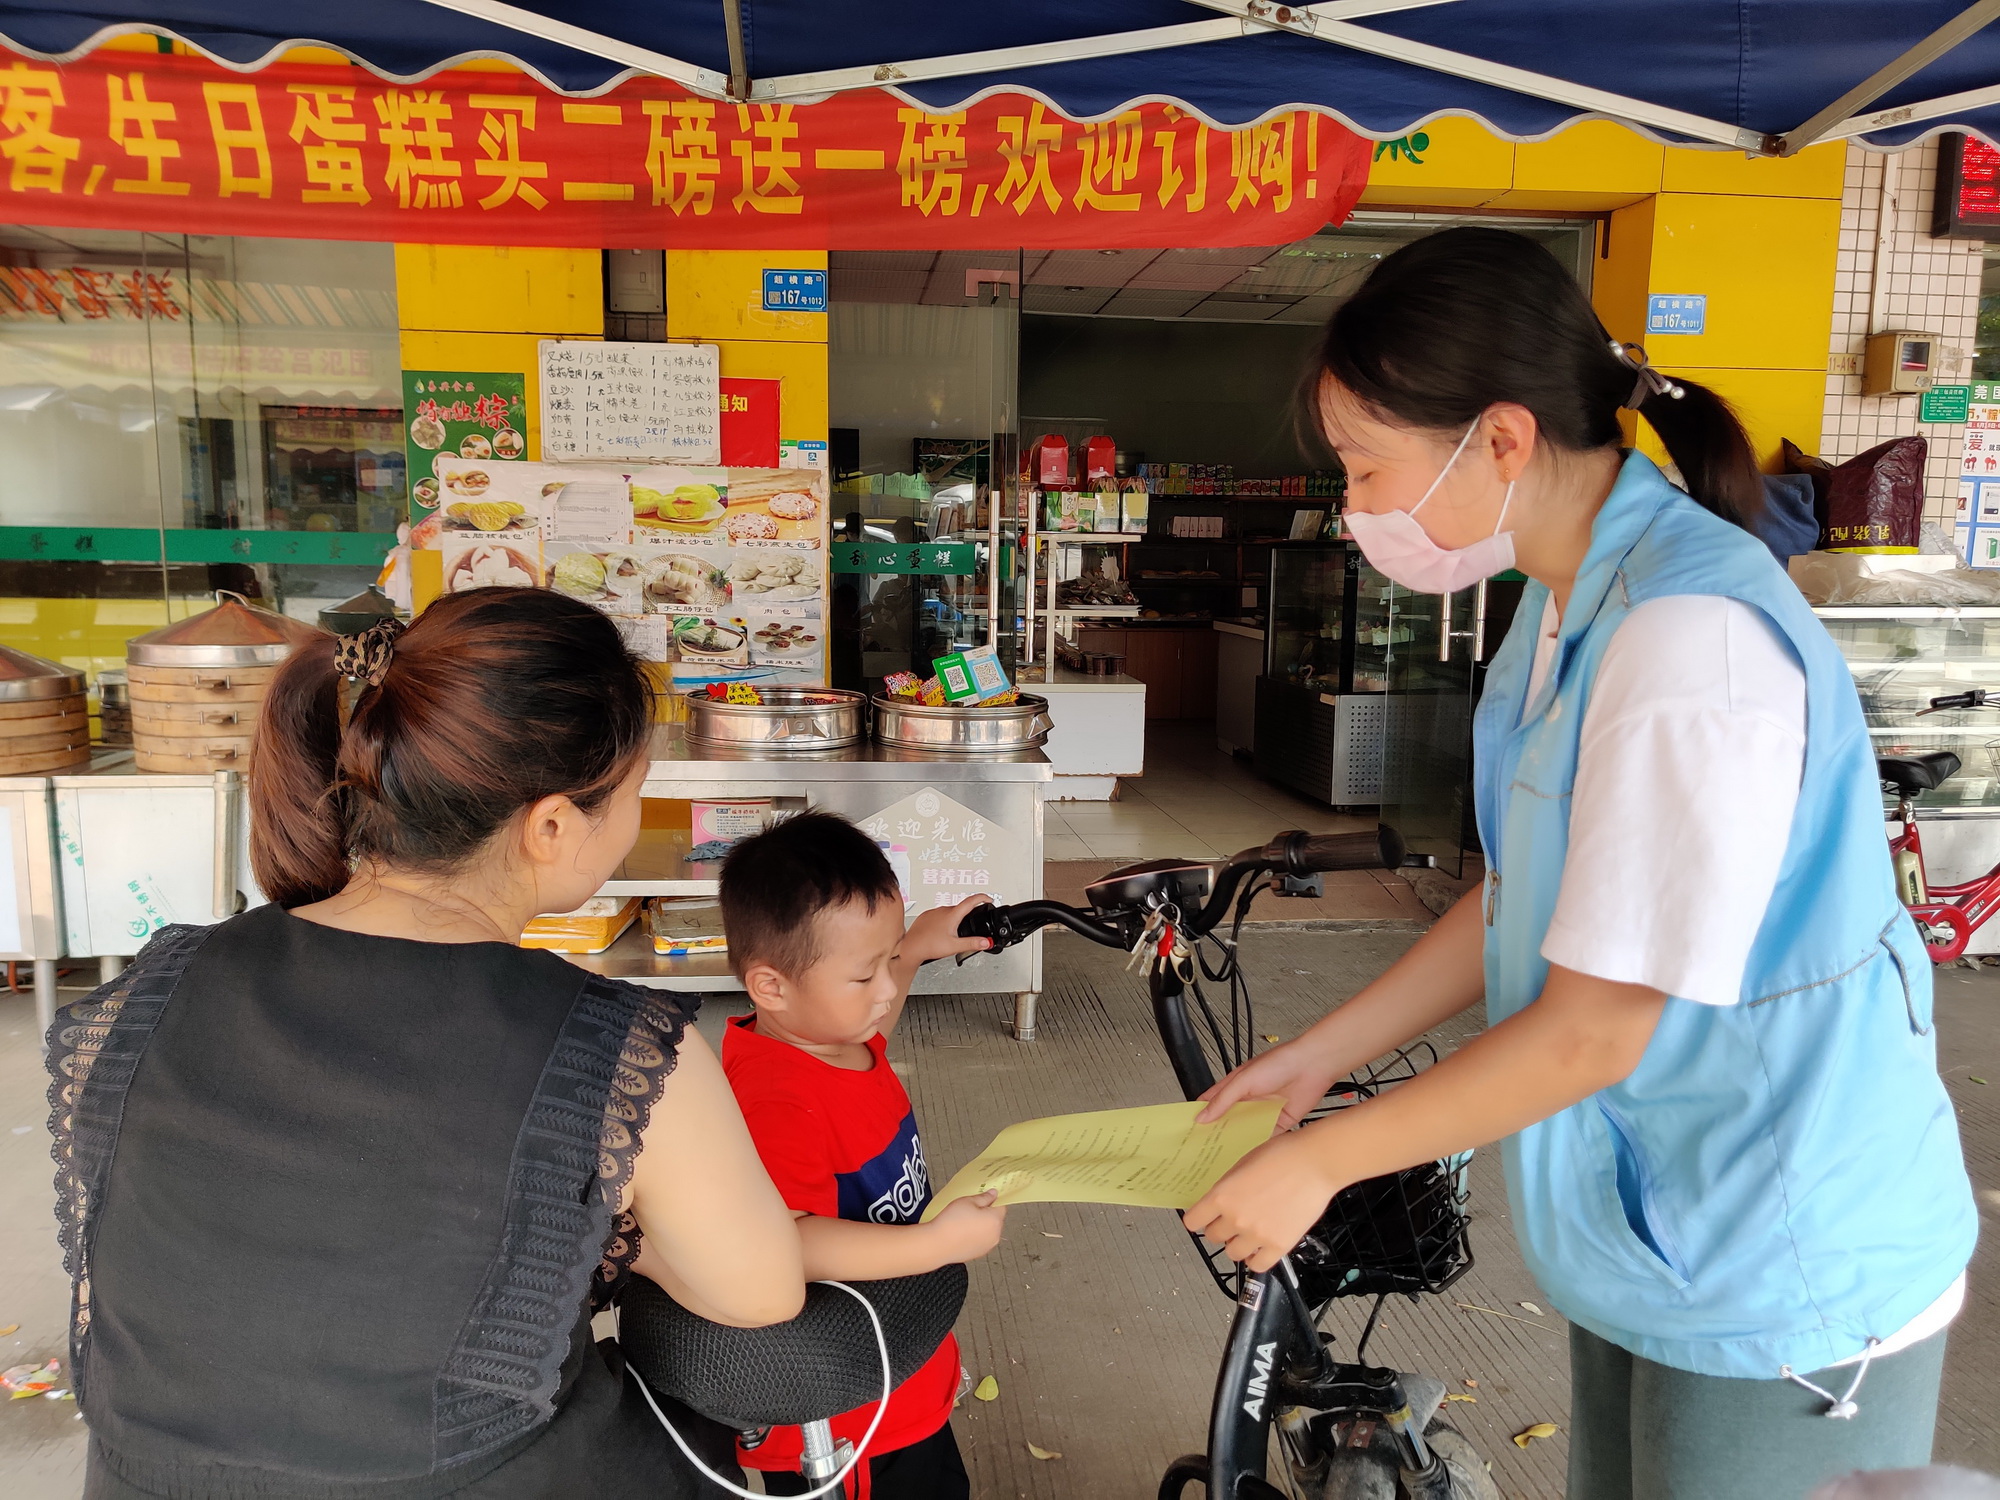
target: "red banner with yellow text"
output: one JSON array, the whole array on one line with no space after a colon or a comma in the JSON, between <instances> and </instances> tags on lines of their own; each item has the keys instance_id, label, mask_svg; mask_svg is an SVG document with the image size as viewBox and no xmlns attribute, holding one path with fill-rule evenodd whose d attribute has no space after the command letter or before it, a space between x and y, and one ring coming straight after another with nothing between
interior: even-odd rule
<instances>
[{"instance_id":1,"label":"red banner with yellow text","mask_svg":"<svg viewBox=\"0 0 2000 1500\"><path fill-rule=\"evenodd\" d=\"M279 64L246 76L194 57L107 51L61 66L12 57L0 63L0 218L27 224L286 237L622 248L1079 248L1262 245L1293 241L1346 217L1367 181L1368 144L1326 117L1298 111L1243 130L1217 130L1174 106L1148 103L1096 124L1078 124L1024 95L995 95L958 114L930 114L873 89L806 105L735 105L696 98L659 79L632 79L587 101L558 96L516 73L450 71L413 86L387 83L351 65Z\"/></svg>"}]
</instances>

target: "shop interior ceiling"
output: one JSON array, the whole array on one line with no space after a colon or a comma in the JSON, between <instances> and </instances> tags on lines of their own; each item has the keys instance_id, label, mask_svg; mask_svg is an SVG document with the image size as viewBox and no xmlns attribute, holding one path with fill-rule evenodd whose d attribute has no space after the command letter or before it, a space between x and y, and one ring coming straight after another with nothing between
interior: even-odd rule
<instances>
[{"instance_id":1,"label":"shop interior ceiling","mask_svg":"<svg viewBox=\"0 0 2000 1500\"><path fill-rule=\"evenodd\" d=\"M468 59L506 57L562 93L596 94L632 72L662 76L705 96L751 103L806 102L848 89L888 88L933 111L952 111L991 91L1033 92L1072 118L1104 118L1142 99L1170 99L1215 124L1240 125L1297 107L1326 111L1367 137L1398 138L1439 113L1471 116L1511 139L1542 138L1581 118L1616 118L1663 139L1785 155L1821 140L1852 138L1889 150L1947 128L2000 136L2000 0L1678 0L1356 0L1289 6L1265 0L1011 0L1005 5L939 6L932 0L674 0L639 6L620 0L354 0L318 9L304 31L289 8L248 0L0 0L0 40L20 52L58 60L79 56L113 33L167 34L236 69L253 69L304 43L334 47L387 77L410 81Z\"/></svg>"},{"instance_id":2,"label":"shop interior ceiling","mask_svg":"<svg viewBox=\"0 0 2000 1500\"><path fill-rule=\"evenodd\" d=\"M1251 322L1322 324L1381 257L1437 226L1438 220L1395 214L1393 224L1359 214L1345 227L1278 247L1022 250L1020 311L1030 314ZM993 252L931 251L831 251L829 293L835 301L963 306L968 270L992 265ZM1508 226L1548 240L1575 230L1561 221L1508 221Z\"/></svg>"}]
</instances>

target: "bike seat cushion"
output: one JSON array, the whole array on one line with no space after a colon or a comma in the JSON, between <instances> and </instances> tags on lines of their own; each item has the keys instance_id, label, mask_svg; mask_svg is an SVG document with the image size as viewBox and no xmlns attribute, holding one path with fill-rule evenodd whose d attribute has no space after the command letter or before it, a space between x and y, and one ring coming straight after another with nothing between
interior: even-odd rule
<instances>
[{"instance_id":1,"label":"bike seat cushion","mask_svg":"<svg viewBox=\"0 0 2000 1500\"><path fill-rule=\"evenodd\" d=\"M1960 769L1962 763L1957 755L1947 751L1935 751L1917 754L1877 757L1878 772L1883 782L1894 785L1904 796L1935 789Z\"/></svg>"},{"instance_id":2,"label":"bike seat cushion","mask_svg":"<svg viewBox=\"0 0 2000 1500\"><path fill-rule=\"evenodd\" d=\"M737 1328L713 1323L684 1309L653 1282L634 1275L619 1301L619 1339L628 1365L658 1393L672 1397L713 1420L741 1429L823 1420L882 1398L881 1354L866 1311L844 1291L826 1284L808 1285L804 1310L791 1321L762 1328ZM893 1384L899 1385L931 1358L953 1326L967 1293L966 1267L954 1264L923 1275L849 1284L875 1307L887 1343Z\"/></svg>"}]
</instances>

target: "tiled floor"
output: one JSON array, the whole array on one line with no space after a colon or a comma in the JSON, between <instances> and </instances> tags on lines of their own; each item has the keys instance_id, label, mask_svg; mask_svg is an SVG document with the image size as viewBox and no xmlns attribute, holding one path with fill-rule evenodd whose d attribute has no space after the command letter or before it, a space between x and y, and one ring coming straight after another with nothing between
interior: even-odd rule
<instances>
[{"instance_id":1,"label":"tiled floor","mask_svg":"<svg viewBox=\"0 0 2000 1500\"><path fill-rule=\"evenodd\" d=\"M1148 726L1145 777L1124 780L1116 802L1050 802L1045 811L1045 858L1052 863L1101 859L1130 860L1179 855L1216 859L1267 839L1275 832L1293 827L1315 832L1340 832L1373 827L1374 818L1339 814L1258 777L1249 765L1217 750L1211 723L1205 721L1155 721Z\"/></svg>"}]
</instances>

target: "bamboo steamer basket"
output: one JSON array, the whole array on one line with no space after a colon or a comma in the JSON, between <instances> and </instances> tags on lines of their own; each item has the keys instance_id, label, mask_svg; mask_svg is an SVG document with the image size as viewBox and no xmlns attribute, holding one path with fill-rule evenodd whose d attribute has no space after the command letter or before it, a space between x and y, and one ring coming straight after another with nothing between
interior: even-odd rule
<instances>
[{"instance_id":1,"label":"bamboo steamer basket","mask_svg":"<svg viewBox=\"0 0 2000 1500\"><path fill-rule=\"evenodd\" d=\"M26 775L68 768L88 762L90 753L88 713L82 672L12 648L0 647L0 775Z\"/></svg>"},{"instance_id":2,"label":"bamboo steamer basket","mask_svg":"<svg viewBox=\"0 0 2000 1500\"><path fill-rule=\"evenodd\" d=\"M152 772L208 774L218 770L248 770L253 740L248 736L226 737L218 736L172 739L142 735L135 729L134 761L139 770Z\"/></svg>"},{"instance_id":3,"label":"bamboo steamer basket","mask_svg":"<svg viewBox=\"0 0 2000 1500\"><path fill-rule=\"evenodd\" d=\"M134 711L131 721L135 730L160 735L239 735L252 733L261 716L261 701L199 702L173 702L145 700Z\"/></svg>"},{"instance_id":4,"label":"bamboo steamer basket","mask_svg":"<svg viewBox=\"0 0 2000 1500\"><path fill-rule=\"evenodd\" d=\"M296 620L252 607L239 597L224 593L216 608L137 638L128 644L128 677L135 762L140 770L178 773L247 768L257 715L280 663L299 645L324 638L322 633Z\"/></svg>"}]
</instances>

